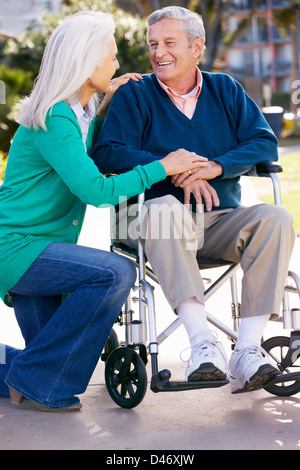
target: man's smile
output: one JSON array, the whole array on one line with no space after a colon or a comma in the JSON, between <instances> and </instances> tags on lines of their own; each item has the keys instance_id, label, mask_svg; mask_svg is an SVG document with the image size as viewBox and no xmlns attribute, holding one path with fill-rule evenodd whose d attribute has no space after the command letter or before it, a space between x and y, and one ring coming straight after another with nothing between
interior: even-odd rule
<instances>
[{"instance_id":1,"label":"man's smile","mask_svg":"<svg viewBox=\"0 0 300 470\"><path fill-rule=\"evenodd\" d=\"M161 67L164 66L170 65L174 63L173 61L160 61L162 62L157 62L157 65Z\"/></svg>"}]
</instances>

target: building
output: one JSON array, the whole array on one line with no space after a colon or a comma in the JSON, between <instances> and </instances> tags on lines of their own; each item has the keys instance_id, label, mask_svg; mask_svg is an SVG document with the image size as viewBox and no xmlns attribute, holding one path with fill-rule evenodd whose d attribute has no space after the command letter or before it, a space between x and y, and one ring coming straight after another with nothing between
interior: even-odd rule
<instances>
[{"instance_id":1,"label":"building","mask_svg":"<svg viewBox=\"0 0 300 470\"><path fill-rule=\"evenodd\" d=\"M0 0L0 33L7 34L16 34L24 31L28 26L32 25L41 19L43 13L47 10L53 13L57 12L60 8L61 0Z\"/></svg>"},{"instance_id":2,"label":"building","mask_svg":"<svg viewBox=\"0 0 300 470\"><path fill-rule=\"evenodd\" d=\"M225 53L225 71L241 82L249 93L258 103L262 104L263 89L269 89L272 94L276 93L287 94L291 93L291 84L297 73L294 57L297 39L292 33L291 28L287 30L280 30L276 24L274 17L277 10L291 7L291 0L260 0L250 22L250 26ZM227 31L235 31L241 19L249 18L252 0L234 0L235 7L226 15L225 22Z\"/></svg>"}]
</instances>

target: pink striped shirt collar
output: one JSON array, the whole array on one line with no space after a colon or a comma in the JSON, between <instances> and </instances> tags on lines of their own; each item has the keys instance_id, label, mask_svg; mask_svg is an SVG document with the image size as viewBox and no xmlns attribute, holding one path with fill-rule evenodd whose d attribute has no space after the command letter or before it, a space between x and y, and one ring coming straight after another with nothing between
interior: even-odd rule
<instances>
[{"instance_id":1,"label":"pink striped shirt collar","mask_svg":"<svg viewBox=\"0 0 300 470\"><path fill-rule=\"evenodd\" d=\"M182 112L190 119L191 119L194 113L199 95L201 91L202 85L202 76L201 71L197 67L197 81L195 89L195 93L190 96L186 98L178 94L156 77L160 85L163 89L168 95L177 108Z\"/></svg>"}]
</instances>

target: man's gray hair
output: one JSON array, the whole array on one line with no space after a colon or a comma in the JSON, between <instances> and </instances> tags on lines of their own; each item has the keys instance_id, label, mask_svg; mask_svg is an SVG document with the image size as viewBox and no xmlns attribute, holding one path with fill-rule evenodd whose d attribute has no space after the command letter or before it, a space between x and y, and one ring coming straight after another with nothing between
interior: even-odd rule
<instances>
[{"instance_id":1,"label":"man's gray hair","mask_svg":"<svg viewBox=\"0 0 300 470\"><path fill-rule=\"evenodd\" d=\"M169 6L155 11L147 18L148 27L160 20L168 18L182 20L182 28L186 35L188 39L189 45L191 46L194 39L199 38L205 39L205 31L203 21L201 15L200 15L185 8L177 6Z\"/></svg>"}]
</instances>

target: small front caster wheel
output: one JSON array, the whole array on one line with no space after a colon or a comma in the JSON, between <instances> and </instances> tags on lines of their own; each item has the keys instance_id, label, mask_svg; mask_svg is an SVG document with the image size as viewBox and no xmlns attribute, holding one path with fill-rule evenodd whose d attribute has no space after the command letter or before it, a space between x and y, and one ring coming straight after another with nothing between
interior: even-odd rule
<instances>
[{"instance_id":1,"label":"small front caster wheel","mask_svg":"<svg viewBox=\"0 0 300 470\"><path fill-rule=\"evenodd\" d=\"M147 375L144 363L140 356L131 348L121 347L112 351L107 359L105 369L105 381L108 392L115 403L119 406L125 408L133 408L140 404L145 395L147 386Z\"/></svg>"}]
</instances>

